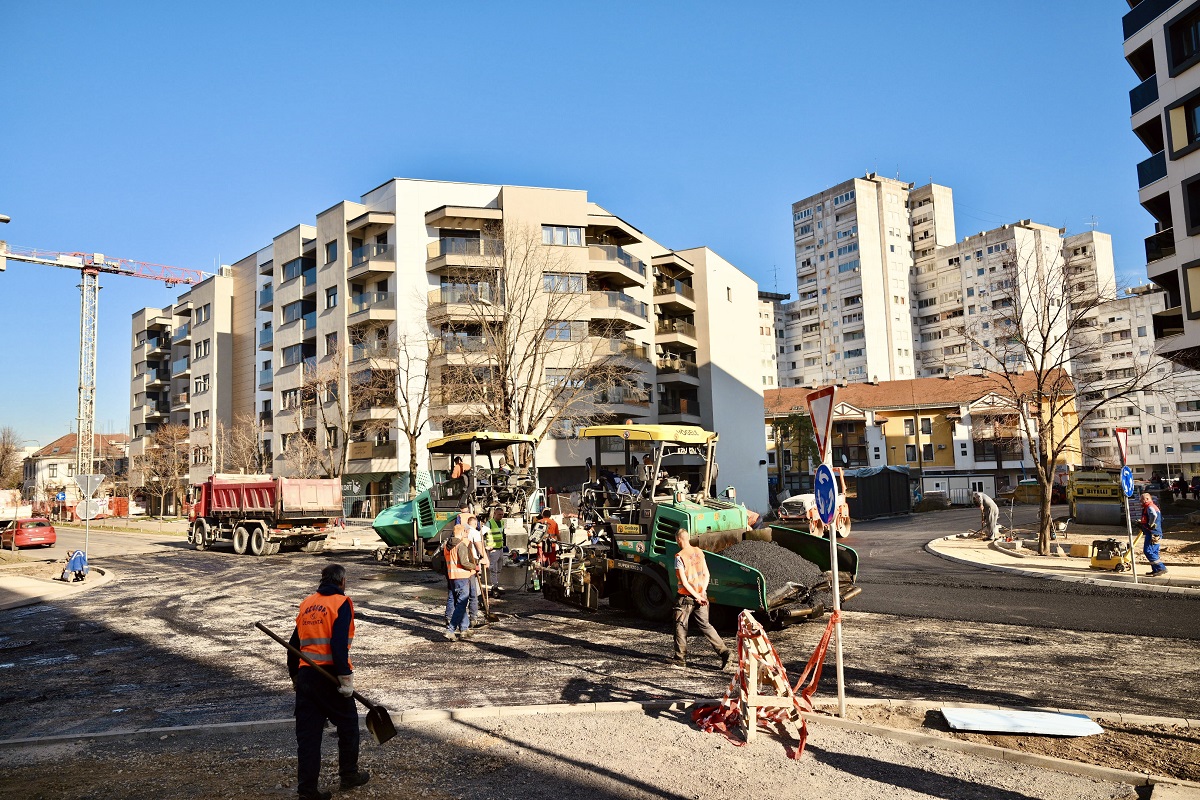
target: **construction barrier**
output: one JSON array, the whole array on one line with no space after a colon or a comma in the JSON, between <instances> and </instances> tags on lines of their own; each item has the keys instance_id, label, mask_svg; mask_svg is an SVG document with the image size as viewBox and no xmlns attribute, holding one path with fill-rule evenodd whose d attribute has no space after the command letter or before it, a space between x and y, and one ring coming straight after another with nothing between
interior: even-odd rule
<instances>
[{"instance_id":1,"label":"construction barrier","mask_svg":"<svg viewBox=\"0 0 1200 800\"><path fill-rule=\"evenodd\" d=\"M742 610L738 620L738 669L718 707L700 707L693 712L693 719L704 732L722 733L737 746L743 746L752 741L759 725L786 736L785 722L799 720L799 739L797 748L788 747L788 757L798 760L804 749L808 734L807 725L800 712L813 711L811 699L818 686L827 649L839 616L838 612L831 613L826 629L795 684L790 685L781 660L762 627L747 610ZM738 741L731 733L735 727L741 728L745 741ZM767 695L759 692L765 684L768 688Z\"/></svg>"}]
</instances>

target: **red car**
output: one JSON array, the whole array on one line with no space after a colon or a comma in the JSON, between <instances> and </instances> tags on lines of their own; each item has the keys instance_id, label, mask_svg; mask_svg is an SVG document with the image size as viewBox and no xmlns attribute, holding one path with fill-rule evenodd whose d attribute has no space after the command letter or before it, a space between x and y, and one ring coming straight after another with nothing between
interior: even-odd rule
<instances>
[{"instance_id":1,"label":"red car","mask_svg":"<svg viewBox=\"0 0 1200 800\"><path fill-rule=\"evenodd\" d=\"M50 521L44 518L20 518L16 520L0 521L0 547L13 549L15 535L15 547L25 547L39 545L46 547L53 546L56 542L56 531Z\"/></svg>"}]
</instances>

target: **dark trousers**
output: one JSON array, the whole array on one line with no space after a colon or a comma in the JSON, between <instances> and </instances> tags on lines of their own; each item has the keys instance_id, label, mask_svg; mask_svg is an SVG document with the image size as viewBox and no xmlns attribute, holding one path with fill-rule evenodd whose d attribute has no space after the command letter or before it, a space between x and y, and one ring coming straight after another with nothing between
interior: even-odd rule
<instances>
[{"instance_id":1,"label":"dark trousers","mask_svg":"<svg viewBox=\"0 0 1200 800\"><path fill-rule=\"evenodd\" d=\"M301 667L297 674L296 704L295 709L298 762L298 793L317 793L321 759L321 736L327 719L335 725L338 737L340 775L354 775L358 770L359 740L359 721L354 699L339 694L335 684L310 667Z\"/></svg>"},{"instance_id":2,"label":"dark trousers","mask_svg":"<svg viewBox=\"0 0 1200 800\"><path fill-rule=\"evenodd\" d=\"M469 619L467 609L470 597L470 585L474 578L448 579L448 594L446 610L446 616L449 632L464 632L469 629Z\"/></svg>"},{"instance_id":3,"label":"dark trousers","mask_svg":"<svg viewBox=\"0 0 1200 800\"><path fill-rule=\"evenodd\" d=\"M697 627L719 655L728 651L719 635L709 621L709 605L700 605L692 596L677 595L674 609L675 625L674 647L675 658L686 658L686 641L689 619L694 619Z\"/></svg>"}]
</instances>

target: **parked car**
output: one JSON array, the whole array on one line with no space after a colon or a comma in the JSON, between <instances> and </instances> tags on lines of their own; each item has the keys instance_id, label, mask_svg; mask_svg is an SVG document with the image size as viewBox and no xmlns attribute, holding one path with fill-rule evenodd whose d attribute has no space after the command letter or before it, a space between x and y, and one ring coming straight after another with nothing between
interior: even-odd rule
<instances>
[{"instance_id":1,"label":"parked car","mask_svg":"<svg viewBox=\"0 0 1200 800\"><path fill-rule=\"evenodd\" d=\"M0 522L0 548L26 547L38 545L46 547L53 546L56 542L56 531L50 521L44 518L32 517Z\"/></svg>"}]
</instances>

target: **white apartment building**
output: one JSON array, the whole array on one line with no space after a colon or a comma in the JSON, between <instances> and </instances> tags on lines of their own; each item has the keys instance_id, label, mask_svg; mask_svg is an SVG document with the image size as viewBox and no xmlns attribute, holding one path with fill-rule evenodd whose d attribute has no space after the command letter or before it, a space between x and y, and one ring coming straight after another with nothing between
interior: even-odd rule
<instances>
[{"instance_id":1,"label":"white apartment building","mask_svg":"<svg viewBox=\"0 0 1200 800\"><path fill-rule=\"evenodd\" d=\"M1129 0L1130 10L1122 19L1125 58L1141 83L1129 91L1132 129L1149 153L1137 166L1139 201L1153 219L1154 233L1145 240L1148 277L1163 290L1166 308L1156 313L1152 324L1158 354L1189 369L1200 369L1200 115L1200 4L1192 0Z\"/></svg>"},{"instance_id":2,"label":"white apartment building","mask_svg":"<svg viewBox=\"0 0 1200 800\"><path fill-rule=\"evenodd\" d=\"M430 438L477 424L476 411L462 381L480 332L472 328L471 304L499 300L506 289L472 273L498 245L497 235L527 232L555 271L546 274L544 291L576 293L580 305L555 335L582 346L599 340L627 362L628 387L600 393L598 401L606 419L703 425L720 433L721 486L733 484L750 505L765 506L765 478L757 423L743 411L762 404L762 370L751 370L745 354L761 349L755 328L744 323L759 311L757 285L707 247L672 251L576 190L391 179L354 201L342 201L276 237L266 247L232 265L227 317L230 321L229 392L216 394L210 417L231 420L252 413L259 422L265 469L286 475L285 449L288 436L303 436L324 449L347 448L346 494L389 497L410 488L408 441L395 421L395 406L359 409L348 443L340 430L317 430L311 418L298 425L295 409L304 403L304 370L334 368L344 381L397 376L397 365L384 356L383 341L421 341L433 385L428 408L430 421L417 445L419 452ZM566 428L549 431L537 453L544 484L578 483L584 458L593 453ZM143 323L164 315L150 308L134 320L135 333L152 329ZM354 433L365 422L379 422L369 437ZM558 380L555 365L547 362L542 380ZM320 397L321 404L341 403L338 397ZM134 431L140 423L135 392ZM194 388L187 411L196 413Z\"/></svg>"},{"instance_id":3,"label":"white apartment building","mask_svg":"<svg viewBox=\"0 0 1200 800\"><path fill-rule=\"evenodd\" d=\"M76 481L76 453L78 441L77 434L73 433L60 437L44 447L34 448L23 461L22 497L38 504L54 503L59 494L65 496L63 502L72 506L84 498ZM95 473L107 476L108 484L101 487L100 496L113 488L113 480L124 477L128 471L130 443L126 434L94 434Z\"/></svg>"},{"instance_id":4,"label":"white apartment building","mask_svg":"<svg viewBox=\"0 0 1200 800\"><path fill-rule=\"evenodd\" d=\"M760 366L763 372L762 383L764 390L776 388L786 360L785 335L785 315L790 295L763 291L758 292L759 303Z\"/></svg>"}]
</instances>

